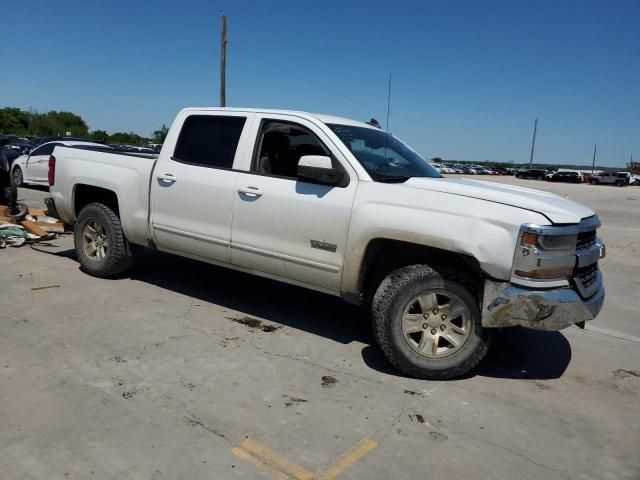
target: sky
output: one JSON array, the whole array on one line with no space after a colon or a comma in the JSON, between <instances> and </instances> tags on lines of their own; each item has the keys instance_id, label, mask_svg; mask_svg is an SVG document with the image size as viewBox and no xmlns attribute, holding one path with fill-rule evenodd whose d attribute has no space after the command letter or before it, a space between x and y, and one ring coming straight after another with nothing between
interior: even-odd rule
<instances>
[{"instance_id":1,"label":"sky","mask_svg":"<svg viewBox=\"0 0 640 480\"><path fill-rule=\"evenodd\" d=\"M368 120L373 117L386 126L388 78L391 73L391 100L389 130L426 157L481 161L528 162L534 119L539 119L534 162L545 163L590 164L595 143L599 146L597 164L622 167L631 155L640 160L640 0L440 1L303 1L109 0L23 0L2 2L0 37L0 107L13 106L40 111L66 110L81 114L92 130L127 131L148 135L163 124L170 125L177 111L186 106L217 106L219 101L219 16L222 9L228 15L227 105L241 107L288 108Z\"/></svg>"}]
</instances>

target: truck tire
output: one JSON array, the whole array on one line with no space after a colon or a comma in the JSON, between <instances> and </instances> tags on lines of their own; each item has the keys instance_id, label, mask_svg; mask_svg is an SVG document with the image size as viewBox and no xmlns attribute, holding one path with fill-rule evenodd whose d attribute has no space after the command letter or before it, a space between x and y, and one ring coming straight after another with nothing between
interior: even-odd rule
<instances>
[{"instance_id":1,"label":"truck tire","mask_svg":"<svg viewBox=\"0 0 640 480\"><path fill-rule=\"evenodd\" d=\"M624 181L618 180L616 181L615 182L615 186L620 187L624 186Z\"/></svg>"},{"instance_id":2,"label":"truck tire","mask_svg":"<svg viewBox=\"0 0 640 480\"><path fill-rule=\"evenodd\" d=\"M593 179L588 182L592 185L598 185L599 182L597 181L599 180Z\"/></svg>"},{"instance_id":3,"label":"truck tire","mask_svg":"<svg viewBox=\"0 0 640 480\"><path fill-rule=\"evenodd\" d=\"M129 244L123 233L121 222L117 215L108 207L99 203L91 203L84 207L79 214L74 231L74 241L77 254L83 271L93 276L103 278L113 278L117 277L129 269L133 261L133 255Z\"/></svg>"},{"instance_id":4,"label":"truck tire","mask_svg":"<svg viewBox=\"0 0 640 480\"><path fill-rule=\"evenodd\" d=\"M477 299L461 282L444 277L427 265L412 265L395 270L382 281L373 298L372 309L373 330L376 341L389 362L402 372L410 376L423 379L448 379L462 376L476 366L487 353L491 338L489 331L483 329Z\"/></svg>"}]
</instances>

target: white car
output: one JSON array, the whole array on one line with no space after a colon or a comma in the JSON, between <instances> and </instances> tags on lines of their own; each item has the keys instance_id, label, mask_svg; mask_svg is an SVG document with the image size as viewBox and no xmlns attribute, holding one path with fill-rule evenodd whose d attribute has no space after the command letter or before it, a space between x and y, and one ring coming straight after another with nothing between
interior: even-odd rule
<instances>
[{"instance_id":1,"label":"white car","mask_svg":"<svg viewBox=\"0 0 640 480\"><path fill-rule=\"evenodd\" d=\"M18 187L29 184L48 186L49 158L56 146L75 146L94 147L102 149L111 149L111 147L96 143L81 141L67 141L61 140L43 144L34 149L29 155L23 155L17 158L13 163L11 169L11 178L13 185Z\"/></svg>"}]
</instances>

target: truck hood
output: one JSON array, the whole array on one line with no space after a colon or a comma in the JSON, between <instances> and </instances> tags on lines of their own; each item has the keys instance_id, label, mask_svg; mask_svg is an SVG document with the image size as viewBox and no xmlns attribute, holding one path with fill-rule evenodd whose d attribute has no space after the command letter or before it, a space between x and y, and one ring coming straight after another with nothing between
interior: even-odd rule
<instances>
[{"instance_id":1,"label":"truck hood","mask_svg":"<svg viewBox=\"0 0 640 480\"><path fill-rule=\"evenodd\" d=\"M545 216L553 223L568 224L579 223L582 218L592 216L595 212L590 208L557 195L538 190L499 183L467 179L437 178L415 177L406 181L403 185L410 188L418 188L450 194L464 196L512 206L536 212Z\"/></svg>"}]
</instances>

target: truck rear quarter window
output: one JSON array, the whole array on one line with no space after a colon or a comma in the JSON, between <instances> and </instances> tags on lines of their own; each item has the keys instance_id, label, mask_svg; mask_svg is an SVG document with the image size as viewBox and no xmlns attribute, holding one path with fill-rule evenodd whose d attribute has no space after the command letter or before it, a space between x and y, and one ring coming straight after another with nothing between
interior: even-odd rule
<instances>
[{"instance_id":1,"label":"truck rear quarter window","mask_svg":"<svg viewBox=\"0 0 640 480\"><path fill-rule=\"evenodd\" d=\"M232 168L237 147L246 119L245 117L229 116L194 115L187 118L182 127L173 156L174 160L199 166L215 168Z\"/></svg>"}]
</instances>

